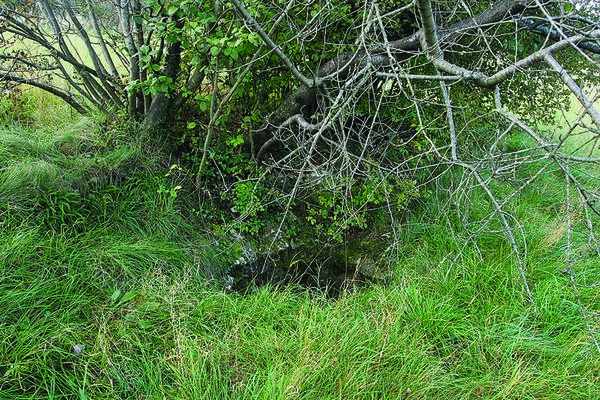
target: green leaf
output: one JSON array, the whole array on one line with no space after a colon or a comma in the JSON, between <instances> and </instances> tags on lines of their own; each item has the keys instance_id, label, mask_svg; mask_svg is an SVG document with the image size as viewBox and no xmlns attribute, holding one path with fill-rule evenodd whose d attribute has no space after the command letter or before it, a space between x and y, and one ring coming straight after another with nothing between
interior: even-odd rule
<instances>
[{"instance_id":1,"label":"green leaf","mask_svg":"<svg viewBox=\"0 0 600 400\"><path fill-rule=\"evenodd\" d=\"M139 291L129 291L124 294L119 303L118 306L120 306L132 300L137 297L141 294Z\"/></svg>"},{"instance_id":2,"label":"green leaf","mask_svg":"<svg viewBox=\"0 0 600 400\"><path fill-rule=\"evenodd\" d=\"M79 388L79 399L82 400L88 400L90 399L86 394L83 388Z\"/></svg>"},{"instance_id":3,"label":"green leaf","mask_svg":"<svg viewBox=\"0 0 600 400\"><path fill-rule=\"evenodd\" d=\"M225 143L235 148L236 147L237 147L244 143L244 139L242 135L237 135L237 136L227 139Z\"/></svg>"},{"instance_id":4,"label":"green leaf","mask_svg":"<svg viewBox=\"0 0 600 400\"><path fill-rule=\"evenodd\" d=\"M167 8L167 15L171 17L171 16L175 15L176 12L177 14L178 9L179 8L175 6L171 4L170 3L170 7Z\"/></svg>"},{"instance_id":5,"label":"green leaf","mask_svg":"<svg viewBox=\"0 0 600 400\"><path fill-rule=\"evenodd\" d=\"M121 291L117 289L113 293L110 300L111 304L115 303L117 301L121 294Z\"/></svg>"},{"instance_id":6,"label":"green leaf","mask_svg":"<svg viewBox=\"0 0 600 400\"><path fill-rule=\"evenodd\" d=\"M197 125L196 122L189 122L187 125L187 129L194 129L196 126Z\"/></svg>"},{"instance_id":7,"label":"green leaf","mask_svg":"<svg viewBox=\"0 0 600 400\"><path fill-rule=\"evenodd\" d=\"M149 321L140 321L139 324L140 328L144 329L151 328L153 325L153 323Z\"/></svg>"}]
</instances>

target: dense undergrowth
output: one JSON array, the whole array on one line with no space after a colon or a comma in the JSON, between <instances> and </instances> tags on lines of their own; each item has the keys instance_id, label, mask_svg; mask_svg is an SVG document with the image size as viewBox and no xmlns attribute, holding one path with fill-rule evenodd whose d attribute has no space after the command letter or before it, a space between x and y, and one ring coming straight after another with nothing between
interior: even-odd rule
<instances>
[{"instance_id":1,"label":"dense undergrowth","mask_svg":"<svg viewBox=\"0 0 600 400\"><path fill-rule=\"evenodd\" d=\"M97 122L85 119L53 122L45 127L16 125L0 129L0 398L11 399L416 399L577 399L600 398L600 362L564 270L565 223L560 181L549 173L512 204L512 212L526 220L521 239L527 239L526 266L538 310L530 307L510 248L502 232L479 224L491 207L475 190L461 216L448 211L443 193L432 192L395 230L398 248L389 278L377 284L349 289L334 300L316 288L264 286L244 295L226 291L219 273L232 258L201 225L202 216L184 200L194 195L180 188L168 156L154 150L133 126L123 125L100 129ZM579 259L581 301L591 310L600 310L600 296L593 283L599 279L600 267L592 254ZM576 243L585 246L584 237L575 237Z\"/></svg>"}]
</instances>

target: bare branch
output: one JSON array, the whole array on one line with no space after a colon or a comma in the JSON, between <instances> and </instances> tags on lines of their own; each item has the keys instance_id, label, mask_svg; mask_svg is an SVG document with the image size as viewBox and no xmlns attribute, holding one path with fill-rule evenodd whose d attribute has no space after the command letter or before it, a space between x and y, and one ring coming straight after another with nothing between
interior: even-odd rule
<instances>
[{"instance_id":1,"label":"bare branch","mask_svg":"<svg viewBox=\"0 0 600 400\"><path fill-rule=\"evenodd\" d=\"M582 303L581 297L579 293L579 289L575 278L574 263L572 252L573 231L571 195L571 187L570 189L571 179L570 174L566 174L565 179L566 185L565 183L567 218L567 232L566 267L565 271L569 277L569 279L578 307L578 308L583 320L589 336L593 342L598 352L600 353L600 344L597 339L594 331L590 325L587 314L589 314Z\"/></svg>"},{"instance_id":2,"label":"bare branch","mask_svg":"<svg viewBox=\"0 0 600 400\"><path fill-rule=\"evenodd\" d=\"M582 90L572 78L568 72L558 63L551 53L545 55L545 59L548 63L561 77L567 86L583 106L585 111L592 119L600 130L600 114L596 109L592 101L584 94Z\"/></svg>"},{"instance_id":3,"label":"bare branch","mask_svg":"<svg viewBox=\"0 0 600 400\"><path fill-rule=\"evenodd\" d=\"M88 14L93 26L94 32L96 36L103 55L108 65L111 76L112 75L113 79L117 79L119 75L114 62L107 47L106 42L102 33L96 14L93 10L92 0L85 0L88 8Z\"/></svg>"},{"instance_id":4,"label":"bare branch","mask_svg":"<svg viewBox=\"0 0 600 400\"><path fill-rule=\"evenodd\" d=\"M295 67L291 61L271 39L258 23L248 12L239 0L232 0L232 1L236 7L244 17L247 24L253 27L262 39L273 51L295 77L306 86L311 87L320 85L320 81L316 79L310 79L306 77Z\"/></svg>"},{"instance_id":5,"label":"bare branch","mask_svg":"<svg viewBox=\"0 0 600 400\"><path fill-rule=\"evenodd\" d=\"M120 0L120 8L119 6L121 25L122 31L129 55L130 83L135 83L139 81L140 73L139 55L132 36L133 30L130 21L129 0ZM128 112L129 116L134 116L137 110L137 106L136 102L137 96L137 91L132 88L128 94Z\"/></svg>"},{"instance_id":6,"label":"bare branch","mask_svg":"<svg viewBox=\"0 0 600 400\"><path fill-rule=\"evenodd\" d=\"M0 81L7 81L26 84L32 86L39 88L60 98L72 107L78 112L83 114L90 110L81 103L75 100L75 98L67 93L55 87L42 83L35 79L29 79L9 74L4 74L0 76Z\"/></svg>"}]
</instances>

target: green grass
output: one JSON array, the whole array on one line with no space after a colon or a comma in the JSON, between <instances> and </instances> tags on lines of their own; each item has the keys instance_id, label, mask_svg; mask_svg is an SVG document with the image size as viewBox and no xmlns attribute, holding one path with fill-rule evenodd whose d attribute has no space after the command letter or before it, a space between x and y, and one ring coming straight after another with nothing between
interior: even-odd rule
<instances>
[{"instance_id":1,"label":"green grass","mask_svg":"<svg viewBox=\"0 0 600 400\"><path fill-rule=\"evenodd\" d=\"M248 296L226 294L209 286L178 248L158 240L89 234L69 239L31 232L5 236L0 301L4 313L0 327L0 392L7 398L74 398L84 393L91 398L164 398L184 399L273 398L339 399L356 398L403 398L408 389L414 398L476 398L481 391L483 398L598 398L598 358L586 335L580 315L562 281L549 267L537 274L548 276L534 284L541 311L531 312L506 252L492 255L485 262L466 252L459 263L430 263L437 256L427 241L407 259L398 277L388 285L356 290L335 301L301 291L264 288ZM78 343L86 346L79 355L72 348Z\"/></svg>"},{"instance_id":2,"label":"green grass","mask_svg":"<svg viewBox=\"0 0 600 400\"><path fill-rule=\"evenodd\" d=\"M439 206L441 198L431 197L402 226L392 277L385 282L347 291L336 300L300 287L264 287L246 295L225 292L221 281L207 279L208 270L223 268L229 257L184 209L185 188L175 200L159 190L177 185L159 154L128 125L101 132L93 120L72 120L59 115L64 124L28 127L14 126L0 132L0 399L528 399L600 399L600 359L587 332L567 277L560 272L564 267L565 221L559 175L546 174L508 207L524 224L517 239L528 242L525 263L538 310L531 309L511 250L495 222L484 223L491 208L479 190L469 192L470 206L460 210L471 218L467 221ZM597 258L582 253L575 264L581 284L581 301L592 311L600 309L600 292L592 286L600 275ZM580 248L586 243L577 219L575 243ZM599 327L597 319L589 318L595 330Z\"/></svg>"}]
</instances>

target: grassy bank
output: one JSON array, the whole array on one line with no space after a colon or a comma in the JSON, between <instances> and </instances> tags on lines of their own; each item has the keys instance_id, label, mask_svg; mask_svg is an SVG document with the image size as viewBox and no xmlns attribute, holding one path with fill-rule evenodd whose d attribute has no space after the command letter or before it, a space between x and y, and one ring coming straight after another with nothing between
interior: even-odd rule
<instances>
[{"instance_id":1,"label":"grassy bank","mask_svg":"<svg viewBox=\"0 0 600 400\"><path fill-rule=\"evenodd\" d=\"M227 252L218 248L181 204L167 189L178 183L168 174L170 162L150 150L145 138L132 137L135 127L121 126L108 133L91 120L66 120L44 128L13 126L0 131L0 315L0 398L11 399L457 399L600 399L600 360L586 328L564 269L565 253L565 221L559 177L549 173L514 202L512 212L527 222L518 240L527 240L526 266L538 311L529 305L512 251L503 234L492 227L474 227L491 208L475 191L468 212L474 222L464 222L459 215L444 212L433 194L398 229L398 254L388 281L348 291L335 300L303 287L265 287L245 295L224 291L222 282L206 279L211 268L221 269L227 262ZM582 255L578 262L581 300L591 311L600 309L600 294L593 284L600 275L600 267L593 256ZM575 243L583 249L586 237L576 237Z\"/></svg>"}]
</instances>

